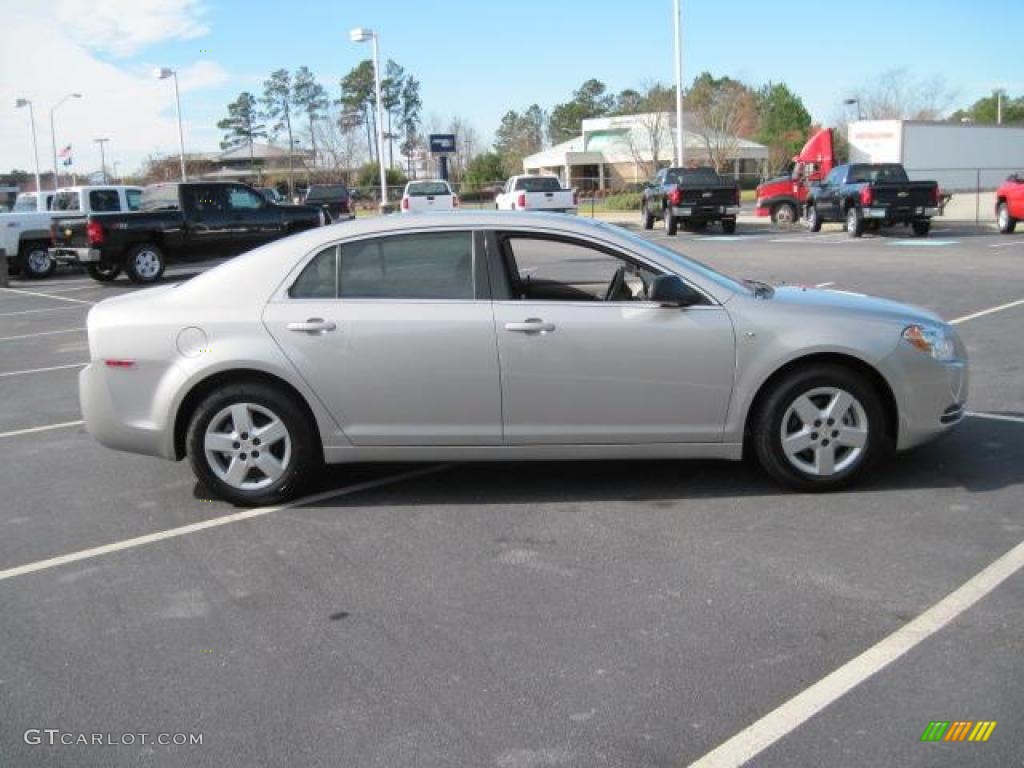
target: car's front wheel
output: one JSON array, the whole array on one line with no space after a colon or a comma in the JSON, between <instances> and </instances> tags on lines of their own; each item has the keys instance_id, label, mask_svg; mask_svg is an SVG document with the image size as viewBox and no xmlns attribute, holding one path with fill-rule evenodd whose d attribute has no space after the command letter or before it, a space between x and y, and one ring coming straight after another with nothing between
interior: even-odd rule
<instances>
[{"instance_id":1,"label":"car's front wheel","mask_svg":"<svg viewBox=\"0 0 1024 768\"><path fill-rule=\"evenodd\" d=\"M231 385L217 390L203 400L193 414L187 433L188 454L195 474L202 484L219 497L240 505L262 505L280 502L295 495L318 464L320 455L316 442L316 431L293 398L264 383Z\"/></svg>"},{"instance_id":2,"label":"car's front wheel","mask_svg":"<svg viewBox=\"0 0 1024 768\"><path fill-rule=\"evenodd\" d=\"M150 243L144 243L132 247L128 252L125 258L125 267L128 277L132 282L144 284L156 282L162 275L166 266L165 258L160 248Z\"/></svg>"},{"instance_id":3,"label":"car's front wheel","mask_svg":"<svg viewBox=\"0 0 1024 768\"><path fill-rule=\"evenodd\" d=\"M811 365L788 374L768 392L752 422L750 438L760 463L769 474L783 484L804 491L830 491L848 485L866 470L891 444L885 425L885 412L878 392L864 377L844 367L832 365Z\"/></svg>"},{"instance_id":4,"label":"car's front wheel","mask_svg":"<svg viewBox=\"0 0 1024 768\"><path fill-rule=\"evenodd\" d=\"M806 214L806 220L807 226L810 231L815 233L820 232L822 225L822 221L819 217L816 206L812 204L807 207Z\"/></svg>"},{"instance_id":5,"label":"car's front wheel","mask_svg":"<svg viewBox=\"0 0 1024 768\"><path fill-rule=\"evenodd\" d=\"M649 230L653 229L655 219L654 215L650 213L646 201L644 201L642 205L642 211L641 215L643 227L645 230Z\"/></svg>"},{"instance_id":6,"label":"car's front wheel","mask_svg":"<svg viewBox=\"0 0 1024 768\"><path fill-rule=\"evenodd\" d=\"M1003 234L1009 234L1014 232L1017 222L1015 218L1010 215L1008 206L1006 202L1000 202L997 209L997 220L999 232Z\"/></svg>"},{"instance_id":7,"label":"car's front wheel","mask_svg":"<svg viewBox=\"0 0 1024 768\"><path fill-rule=\"evenodd\" d=\"M784 202L775 206L771 211L771 222L779 226L791 226L797 221L797 212L795 207L792 203Z\"/></svg>"}]
</instances>

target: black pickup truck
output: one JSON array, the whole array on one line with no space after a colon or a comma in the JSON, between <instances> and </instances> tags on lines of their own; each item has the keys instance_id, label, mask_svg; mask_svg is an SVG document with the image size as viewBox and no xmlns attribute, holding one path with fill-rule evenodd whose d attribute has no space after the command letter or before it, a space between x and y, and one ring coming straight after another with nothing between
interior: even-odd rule
<instances>
[{"instance_id":1,"label":"black pickup truck","mask_svg":"<svg viewBox=\"0 0 1024 768\"><path fill-rule=\"evenodd\" d=\"M740 209L740 191L737 184L725 180L711 167L691 168L666 168L659 170L643 190L642 221L645 229L652 229L656 219L662 219L667 235L675 235L680 222L686 228L702 229L709 221L721 221L723 232L730 234L735 232L737 215Z\"/></svg>"},{"instance_id":2,"label":"black pickup truck","mask_svg":"<svg viewBox=\"0 0 1024 768\"><path fill-rule=\"evenodd\" d=\"M809 190L804 213L806 222L811 231L820 231L822 224L829 221L845 222L849 237L860 237L866 228L877 229L882 225L891 226L896 224L911 225L916 236L925 236L930 232L930 219L940 213L939 187L936 181L910 181L902 165L893 163L877 164L848 164L836 166L820 184L813 185Z\"/></svg>"},{"instance_id":3,"label":"black pickup truck","mask_svg":"<svg viewBox=\"0 0 1024 768\"><path fill-rule=\"evenodd\" d=\"M149 283L158 280L163 273L168 258L186 255L191 258L240 253L289 234L328 223L329 215L319 207L274 204L252 189L242 184L211 182L182 182L148 186L143 191L138 212L93 214L86 217L62 219L52 229L53 244L48 253L57 260L84 264L92 277L99 281L113 281L123 269L134 283Z\"/></svg>"}]
</instances>

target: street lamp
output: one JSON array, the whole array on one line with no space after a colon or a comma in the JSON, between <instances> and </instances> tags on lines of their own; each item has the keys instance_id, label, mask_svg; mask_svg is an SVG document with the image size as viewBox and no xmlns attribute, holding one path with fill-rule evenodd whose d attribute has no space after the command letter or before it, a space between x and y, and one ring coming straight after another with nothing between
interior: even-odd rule
<instances>
[{"instance_id":1,"label":"street lamp","mask_svg":"<svg viewBox=\"0 0 1024 768\"><path fill-rule=\"evenodd\" d=\"M383 143L383 122L379 60L378 41L378 35L371 29L359 27L350 30L350 40L358 43L372 41L373 49L373 61L375 85L376 111L376 126L381 192L381 211L384 212L387 205L387 187L386 172L382 161Z\"/></svg>"},{"instance_id":2,"label":"street lamp","mask_svg":"<svg viewBox=\"0 0 1024 768\"><path fill-rule=\"evenodd\" d=\"M858 121L863 120L862 116L860 104L859 100L856 98L848 98L843 101L843 105L850 106L856 105L857 109L857 117Z\"/></svg>"},{"instance_id":3,"label":"street lamp","mask_svg":"<svg viewBox=\"0 0 1024 768\"><path fill-rule=\"evenodd\" d=\"M33 109L31 100L23 98L18 98L15 104L16 108L20 108L28 106L29 110L35 165L35 174L36 188L37 194L41 192L41 185L37 143Z\"/></svg>"},{"instance_id":4,"label":"street lamp","mask_svg":"<svg viewBox=\"0 0 1024 768\"><path fill-rule=\"evenodd\" d=\"M115 161L112 163L114 182L119 184L119 180L118 169L119 161Z\"/></svg>"},{"instance_id":5,"label":"street lamp","mask_svg":"<svg viewBox=\"0 0 1024 768\"><path fill-rule=\"evenodd\" d=\"M104 184L108 183L105 164L105 156L104 147L105 143L109 141L109 138L97 138L93 141L99 144L101 156L101 161L102 183Z\"/></svg>"},{"instance_id":6,"label":"street lamp","mask_svg":"<svg viewBox=\"0 0 1024 768\"><path fill-rule=\"evenodd\" d=\"M181 178L183 182L187 180L183 136L178 80L176 70L170 68L162 67L154 70L154 78L161 79L173 78L174 82L175 101L177 122L178 126Z\"/></svg>"},{"instance_id":7,"label":"street lamp","mask_svg":"<svg viewBox=\"0 0 1024 768\"><path fill-rule=\"evenodd\" d=\"M58 171L56 137L54 125L54 111L70 98L82 98L81 93L72 93L65 96L56 103L50 110L50 118L53 160L54 190L58 188L59 184L58 180L59 176Z\"/></svg>"},{"instance_id":8,"label":"street lamp","mask_svg":"<svg viewBox=\"0 0 1024 768\"><path fill-rule=\"evenodd\" d=\"M674 0L674 23L676 78L676 163L678 167L683 167L684 162L683 127L683 108L682 85L683 70L682 59L681 24L681 0ZM656 166L658 158L653 158Z\"/></svg>"}]
</instances>

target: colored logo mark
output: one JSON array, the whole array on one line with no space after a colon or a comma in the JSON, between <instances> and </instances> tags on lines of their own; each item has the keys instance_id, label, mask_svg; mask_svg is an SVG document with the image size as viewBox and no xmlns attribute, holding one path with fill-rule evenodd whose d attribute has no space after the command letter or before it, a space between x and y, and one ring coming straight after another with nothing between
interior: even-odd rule
<instances>
[{"instance_id":1,"label":"colored logo mark","mask_svg":"<svg viewBox=\"0 0 1024 768\"><path fill-rule=\"evenodd\" d=\"M926 742L936 742L940 741L951 742L969 741L974 742L983 742L988 740L997 724L997 721L930 721L919 741Z\"/></svg>"}]
</instances>

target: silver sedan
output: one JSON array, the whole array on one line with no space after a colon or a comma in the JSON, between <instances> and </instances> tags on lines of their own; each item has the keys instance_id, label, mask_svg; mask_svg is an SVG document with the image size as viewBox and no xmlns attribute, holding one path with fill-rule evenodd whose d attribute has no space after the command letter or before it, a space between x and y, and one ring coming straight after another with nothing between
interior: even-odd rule
<instances>
[{"instance_id":1,"label":"silver sedan","mask_svg":"<svg viewBox=\"0 0 1024 768\"><path fill-rule=\"evenodd\" d=\"M839 291L735 280L623 229L582 219L543 214L453 213L371 219L313 230L259 248L181 284L162 286L102 302L88 314L90 362L80 375L80 400L88 431L109 448L179 460L188 456L199 479L214 493L240 504L266 504L294 495L321 463L368 461L708 458L735 460L750 452L781 483L804 491L835 490L858 478L879 458L938 436L963 418L967 392L967 357L956 331L931 312L895 302Z\"/></svg>"}]
</instances>

